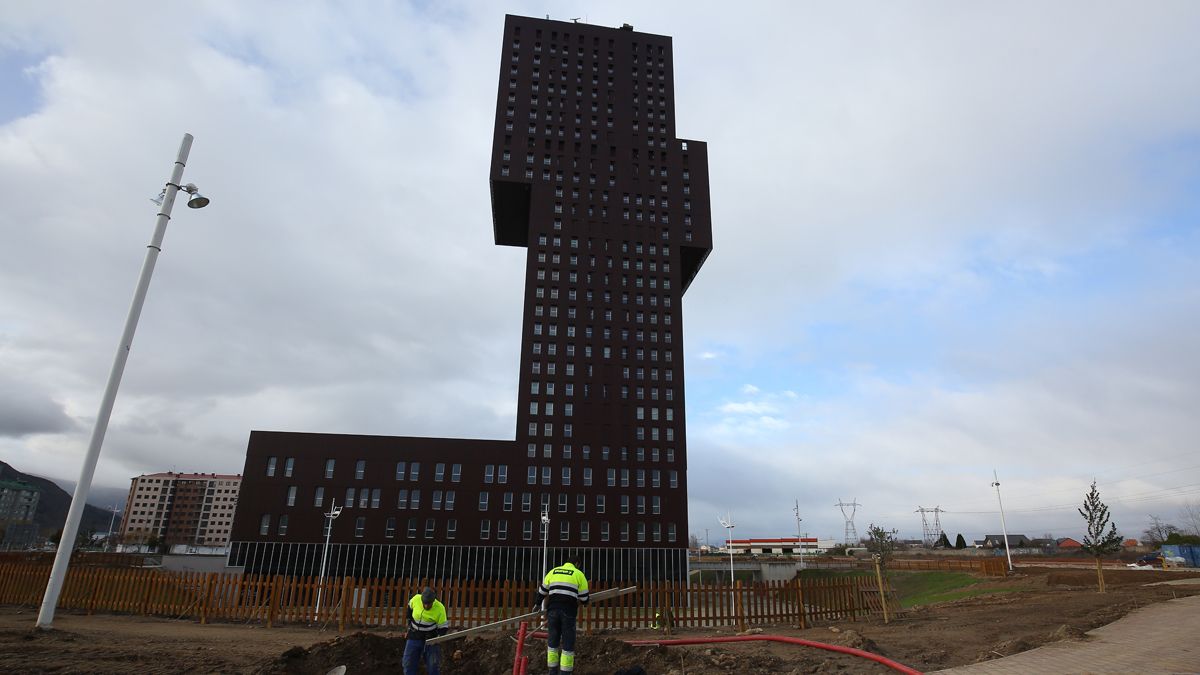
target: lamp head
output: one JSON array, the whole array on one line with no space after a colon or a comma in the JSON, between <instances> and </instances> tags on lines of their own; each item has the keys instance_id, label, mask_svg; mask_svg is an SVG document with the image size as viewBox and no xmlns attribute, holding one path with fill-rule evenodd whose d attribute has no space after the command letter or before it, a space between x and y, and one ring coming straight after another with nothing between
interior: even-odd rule
<instances>
[{"instance_id":1,"label":"lamp head","mask_svg":"<svg viewBox=\"0 0 1200 675\"><path fill-rule=\"evenodd\" d=\"M203 208L209 204L210 200L199 193L197 185L189 183L180 188L191 196L187 203L188 208L198 209Z\"/></svg>"}]
</instances>

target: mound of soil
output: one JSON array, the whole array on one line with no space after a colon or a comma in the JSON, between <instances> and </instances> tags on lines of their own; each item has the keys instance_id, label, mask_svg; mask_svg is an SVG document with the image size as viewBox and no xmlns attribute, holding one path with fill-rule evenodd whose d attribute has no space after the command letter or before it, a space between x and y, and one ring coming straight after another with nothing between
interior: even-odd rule
<instances>
[{"instance_id":1,"label":"mound of soil","mask_svg":"<svg viewBox=\"0 0 1200 675\"><path fill-rule=\"evenodd\" d=\"M1162 581L1166 581L1197 576L1194 572L1171 572L1159 570L1124 568L1126 569L1104 569L1104 579L1107 587L1141 585ZM1046 574L1046 584L1051 585L1078 587L1096 587L1098 582L1095 570L1071 569L1056 569Z\"/></svg>"},{"instance_id":2,"label":"mound of soil","mask_svg":"<svg viewBox=\"0 0 1200 675\"><path fill-rule=\"evenodd\" d=\"M634 646L622 640L599 636L580 636L576 644L577 657L575 671L580 675L612 675L623 670L637 672L638 668L650 675L697 672L722 673L782 673L793 674L827 672L865 673L888 672L887 667L854 657L820 650L789 646L782 650L758 642L731 646L657 647ZM305 649L296 646L254 672L260 675L324 675L339 665L346 665L346 675L401 672L404 639L359 632ZM442 672L447 675L466 674L484 675L510 673L515 651L515 638L512 634L473 637L443 644ZM544 640L527 643L524 653L529 657L528 673L546 673ZM864 649L877 649L871 641L854 631L845 631L832 637L829 642Z\"/></svg>"},{"instance_id":3,"label":"mound of soil","mask_svg":"<svg viewBox=\"0 0 1200 675\"><path fill-rule=\"evenodd\" d=\"M345 665L349 674L393 672L402 672L405 640L395 637L386 637L371 633L358 632L315 645L309 648L294 647L286 651L276 659L256 671L259 675L324 675L337 666Z\"/></svg>"}]
</instances>

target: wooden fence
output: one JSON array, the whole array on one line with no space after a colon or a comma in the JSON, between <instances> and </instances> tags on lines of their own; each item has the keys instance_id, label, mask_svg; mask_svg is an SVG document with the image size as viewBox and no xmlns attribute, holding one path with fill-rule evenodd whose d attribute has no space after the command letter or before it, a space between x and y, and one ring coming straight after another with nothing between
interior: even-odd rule
<instances>
[{"instance_id":1,"label":"wooden fence","mask_svg":"<svg viewBox=\"0 0 1200 675\"><path fill-rule=\"evenodd\" d=\"M895 559L888 562L888 568L892 570L937 571L958 571L975 573L993 577L1004 577L1007 573L1007 564L1004 558L998 557L976 557L967 559L949 558Z\"/></svg>"},{"instance_id":2,"label":"wooden fence","mask_svg":"<svg viewBox=\"0 0 1200 675\"><path fill-rule=\"evenodd\" d=\"M176 572L157 569L70 568L59 601L59 608L92 612L138 614L209 621L263 622L267 627L282 623L336 626L340 632L348 627L377 627L404 630L404 612L410 598L425 586L420 579L327 578L322 585L315 577L241 575L233 573ZM759 582L735 585L661 583L639 584L637 592L580 609L580 628L587 633L602 628L635 628L669 620L675 627L704 627L782 624L805 626L831 621L857 621L881 612L881 600L873 575L832 578ZM536 596L536 585L530 582L454 581L437 588L440 600L447 606L449 624L462 628L474 627L530 611ZM39 605L49 576L49 565L0 564L0 604ZM894 593L886 593L890 612L900 612ZM592 587L593 592L632 584Z\"/></svg>"}]
</instances>

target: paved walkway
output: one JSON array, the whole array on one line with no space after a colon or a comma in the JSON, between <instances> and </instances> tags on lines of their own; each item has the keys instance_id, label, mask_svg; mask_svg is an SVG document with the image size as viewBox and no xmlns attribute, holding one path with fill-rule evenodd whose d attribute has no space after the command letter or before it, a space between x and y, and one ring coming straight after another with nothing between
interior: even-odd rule
<instances>
[{"instance_id":1,"label":"paved walkway","mask_svg":"<svg viewBox=\"0 0 1200 675\"><path fill-rule=\"evenodd\" d=\"M1055 642L1014 656L936 672L957 675L997 675L1137 673L1142 674L1185 673L1200 673L1200 596L1189 596L1144 607L1111 624L1089 631L1087 640Z\"/></svg>"}]
</instances>

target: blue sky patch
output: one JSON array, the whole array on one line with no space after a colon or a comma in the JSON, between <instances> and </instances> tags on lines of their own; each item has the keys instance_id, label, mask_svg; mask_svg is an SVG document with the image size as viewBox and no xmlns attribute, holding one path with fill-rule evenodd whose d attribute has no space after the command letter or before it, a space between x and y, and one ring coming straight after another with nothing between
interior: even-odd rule
<instances>
[{"instance_id":1,"label":"blue sky patch","mask_svg":"<svg viewBox=\"0 0 1200 675\"><path fill-rule=\"evenodd\" d=\"M38 65L42 58L24 52L8 50L0 50L0 124L7 124L12 121L31 114L37 110L40 103L39 86L37 79L27 71Z\"/></svg>"}]
</instances>

